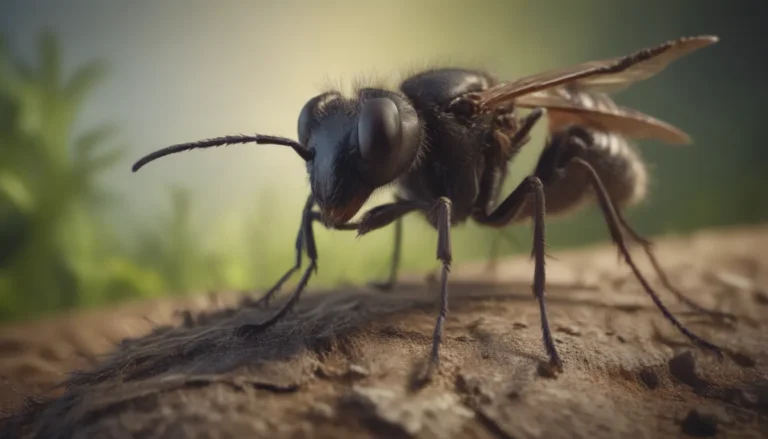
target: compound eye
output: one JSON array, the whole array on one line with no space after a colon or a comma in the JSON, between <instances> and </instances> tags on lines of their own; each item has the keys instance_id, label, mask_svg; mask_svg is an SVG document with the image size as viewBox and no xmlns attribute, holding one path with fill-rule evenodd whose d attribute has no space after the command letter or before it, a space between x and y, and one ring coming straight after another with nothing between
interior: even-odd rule
<instances>
[{"instance_id":1,"label":"compound eye","mask_svg":"<svg viewBox=\"0 0 768 439\"><path fill-rule=\"evenodd\" d=\"M307 146L310 138L311 132L319 122L319 118L325 106L340 97L339 93L329 92L317 96L309 100L302 109L298 121L298 137L299 141L302 145Z\"/></svg>"},{"instance_id":2,"label":"compound eye","mask_svg":"<svg viewBox=\"0 0 768 439\"><path fill-rule=\"evenodd\" d=\"M402 126L399 109L395 103L390 98L374 98L365 102L359 115L358 128L358 138L360 154L365 163L374 164L381 169L394 165L401 149L401 138Z\"/></svg>"}]
</instances>

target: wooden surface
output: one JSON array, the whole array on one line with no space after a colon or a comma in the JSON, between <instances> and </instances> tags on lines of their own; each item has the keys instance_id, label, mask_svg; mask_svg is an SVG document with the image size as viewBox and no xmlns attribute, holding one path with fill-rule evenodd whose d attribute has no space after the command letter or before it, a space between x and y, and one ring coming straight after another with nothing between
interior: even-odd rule
<instances>
[{"instance_id":1,"label":"wooden surface","mask_svg":"<svg viewBox=\"0 0 768 439\"><path fill-rule=\"evenodd\" d=\"M484 263L454 267L451 274L450 311L446 325L440 374L420 391L409 386L428 352L437 309L436 285L429 285L422 274L409 277L394 293L382 294L363 288L306 295L295 313L260 337L244 341L231 336L238 323L262 321L268 311L234 306L238 297L228 294L130 305L0 328L0 392L9 416L0 426L6 437L37 434L41 437L354 437L585 438L713 436L718 437L768 437L768 226L703 232L657 242L658 255L674 283L700 303L739 315L732 326L690 313L667 292L660 290L665 303L693 330L731 352L722 362L692 346L664 319L624 265L619 263L615 249L609 245L555 254L548 262L548 305L550 322L565 366L564 373L552 379L538 367L545 356L542 345L538 309L530 291L532 262L526 257L503 261L494 275L486 272ZM52 399L27 400L26 411L20 401L67 377L63 374L79 368L60 389L45 394ZM649 278L655 279L638 247L632 252ZM175 313L181 305L191 310L186 316Z\"/></svg>"}]
</instances>

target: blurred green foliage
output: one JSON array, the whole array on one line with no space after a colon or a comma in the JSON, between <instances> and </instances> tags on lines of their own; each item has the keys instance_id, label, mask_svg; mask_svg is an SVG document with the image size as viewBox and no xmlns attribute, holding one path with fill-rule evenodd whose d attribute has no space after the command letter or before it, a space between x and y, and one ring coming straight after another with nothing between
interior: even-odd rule
<instances>
[{"instance_id":1,"label":"blurred green foliage","mask_svg":"<svg viewBox=\"0 0 768 439\"><path fill-rule=\"evenodd\" d=\"M0 318L24 317L37 311L77 307L98 290L111 289L119 276L118 272L107 274L110 266L131 265L119 258L114 261L111 253L109 227L86 213L93 207L103 202L107 195L99 190L93 180L119 157L119 149L108 148L114 131L111 126L98 126L74 138L71 127L84 99L105 73L104 65L96 62L83 66L68 78L62 78L60 50L52 34L44 34L39 40L37 65L31 66L11 57L3 44L0 49L0 189ZM144 276L128 276L137 280Z\"/></svg>"},{"instance_id":2,"label":"blurred green foliage","mask_svg":"<svg viewBox=\"0 0 768 439\"><path fill-rule=\"evenodd\" d=\"M185 225L188 202L183 192L174 193L175 209L167 227L173 231L168 241L154 239L150 232L141 232L143 246L130 249L122 245L111 225L99 213L113 197L96 183L97 177L120 159L121 148L114 143L115 129L108 125L96 126L79 135L74 135L72 127L85 99L104 77L107 70L102 62L93 62L80 67L67 78L63 78L60 48L53 34L45 33L39 38L37 65L28 65L8 53L4 44L0 41L0 320L27 318L41 312L100 304L129 297L146 296L165 290L185 290L200 279L192 275L205 258L189 245L193 242Z\"/></svg>"}]
</instances>

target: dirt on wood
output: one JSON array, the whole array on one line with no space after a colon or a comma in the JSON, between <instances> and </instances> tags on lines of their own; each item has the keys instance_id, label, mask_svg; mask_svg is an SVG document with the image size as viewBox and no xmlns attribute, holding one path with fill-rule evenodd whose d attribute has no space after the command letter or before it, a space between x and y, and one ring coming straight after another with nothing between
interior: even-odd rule
<instances>
[{"instance_id":1,"label":"dirt on wood","mask_svg":"<svg viewBox=\"0 0 768 439\"><path fill-rule=\"evenodd\" d=\"M232 335L238 324L262 321L271 310L239 305L239 295L223 293L179 301L161 301L90 312L0 329L0 391L9 416L0 423L0 437L283 438L313 437L468 438L768 437L768 226L709 231L657 241L657 253L673 283L701 304L738 316L735 324L692 313L662 289L638 247L632 253L670 308L690 329L727 350L722 360L694 347L663 317L610 245L554 254L548 262L547 299L550 323L566 370L554 377L545 369L538 308L530 290L533 263L527 256L501 262L491 275L482 263L453 267L450 288L450 310L445 328L441 368L434 380L420 389L412 385L428 353L437 310L437 288L421 275L408 277L394 292L385 294L362 287L305 296L293 314L260 336L245 340ZM30 397L63 380L62 386L35 399Z\"/></svg>"}]
</instances>

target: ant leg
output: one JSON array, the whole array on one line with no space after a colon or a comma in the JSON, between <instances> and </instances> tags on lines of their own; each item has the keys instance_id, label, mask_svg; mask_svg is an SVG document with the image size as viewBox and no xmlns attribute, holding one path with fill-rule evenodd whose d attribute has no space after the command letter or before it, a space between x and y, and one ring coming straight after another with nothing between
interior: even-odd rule
<instances>
[{"instance_id":1,"label":"ant leg","mask_svg":"<svg viewBox=\"0 0 768 439\"><path fill-rule=\"evenodd\" d=\"M583 150L593 141L591 134L582 128L573 127L570 131L561 137L561 141L554 144L550 150L545 152L537 167L536 174L546 183L555 178L562 178L565 166L576 154L579 149ZM621 226L630 236L634 240L641 245L652 266L663 286L684 304L697 312L717 318L729 320L737 320L732 314L715 311L702 306L687 297L671 283L654 254L652 248L652 243L638 234L627 222L620 209L614 208L616 218ZM621 251L619 256L623 257Z\"/></svg>"},{"instance_id":2,"label":"ant leg","mask_svg":"<svg viewBox=\"0 0 768 439\"><path fill-rule=\"evenodd\" d=\"M308 282L312 272L317 270L317 263L318 255L312 227L314 222L314 216L311 210L313 203L313 197L310 196L303 212L301 226L301 235L305 244L310 263L304 272L298 285L288 301L275 313L270 318L263 322L256 324L248 324L242 325L236 329L236 335L242 337L251 336L272 326L280 320L295 306L299 299Z\"/></svg>"},{"instance_id":3,"label":"ant leg","mask_svg":"<svg viewBox=\"0 0 768 439\"><path fill-rule=\"evenodd\" d=\"M715 353L718 357L722 358L722 353L720 348L696 335L675 318L673 314L669 311L636 266L629 252L619 227L620 221L607 191L595 169L586 161L577 157L573 157L570 162L585 169L598 198L598 203L602 211L611 235L621 254L646 292L668 321L695 344Z\"/></svg>"},{"instance_id":4,"label":"ant leg","mask_svg":"<svg viewBox=\"0 0 768 439\"><path fill-rule=\"evenodd\" d=\"M520 119L519 124L519 129L518 127L510 138L511 146L516 150L518 150L530 141L530 134L538 121L542 116L546 114L546 109L538 107L531 110L527 115Z\"/></svg>"},{"instance_id":5,"label":"ant leg","mask_svg":"<svg viewBox=\"0 0 768 439\"><path fill-rule=\"evenodd\" d=\"M536 177L532 177L530 185L532 188L534 207L534 217L533 244L532 255L535 261L533 291L538 301L541 320L542 333L545 347L550 357L550 365L558 371L562 371L562 363L555 347L548 321L544 297L546 284L545 271L545 253L546 249L545 236L545 211L544 188L542 182Z\"/></svg>"},{"instance_id":6,"label":"ant leg","mask_svg":"<svg viewBox=\"0 0 768 439\"><path fill-rule=\"evenodd\" d=\"M262 297L253 302L250 298L243 299L243 304L248 306L267 307L269 303L276 293L281 289L283 285L294 273L300 269L302 262L302 255L304 243L303 234L303 224L301 224L298 232L295 245L296 253L296 257L294 265L285 272L284 274ZM309 202L305 206L302 215L309 215L310 221L315 222L322 222L321 215L317 212L310 211L314 205L314 202ZM357 230L359 224L353 223L338 225L333 228L337 230Z\"/></svg>"},{"instance_id":7,"label":"ant leg","mask_svg":"<svg viewBox=\"0 0 768 439\"><path fill-rule=\"evenodd\" d=\"M395 236L390 268L390 272L388 280L383 282L372 282L368 284L382 291L390 291L395 286L401 257L402 237L402 216L395 221L394 227Z\"/></svg>"},{"instance_id":8,"label":"ant leg","mask_svg":"<svg viewBox=\"0 0 768 439\"><path fill-rule=\"evenodd\" d=\"M494 239L489 250L488 263L485 269L490 273L495 273L499 257L500 250L501 240L497 239ZM498 188L493 197L493 204L494 206L498 205L501 192ZM506 236L501 229L500 229L495 232L503 237L507 237ZM504 176L506 174L506 168L502 171Z\"/></svg>"},{"instance_id":9,"label":"ant leg","mask_svg":"<svg viewBox=\"0 0 768 439\"><path fill-rule=\"evenodd\" d=\"M502 108L494 116L490 133L491 141L495 143L501 153L501 157L508 161L516 152L530 141L530 134L538 120L544 115L546 110L542 108L535 108L528 114L518 120L513 109ZM482 200L493 199L493 206L497 205L501 194L500 187L506 178L508 172L506 166L499 169L490 169L484 176L481 193L478 198ZM495 238L489 252L489 260L486 271L492 272L496 270L501 241ZM503 232L499 231L500 236L509 242L515 240Z\"/></svg>"},{"instance_id":10,"label":"ant leg","mask_svg":"<svg viewBox=\"0 0 768 439\"><path fill-rule=\"evenodd\" d=\"M395 240L390 269L390 275L388 280L383 282L371 282L369 285L382 291L387 291L392 289L396 283L400 259L402 244L402 217L407 214L420 208L420 204L406 201L397 201L395 202L375 207L365 213L363 217L357 225L358 236L361 236L374 230L382 228L394 222L395 224Z\"/></svg>"},{"instance_id":11,"label":"ant leg","mask_svg":"<svg viewBox=\"0 0 768 439\"><path fill-rule=\"evenodd\" d=\"M370 232L384 227L400 219L405 215L409 213L424 208L423 204L409 201L398 201L374 207L365 213L359 222L354 225L358 233L358 237Z\"/></svg>"},{"instance_id":12,"label":"ant leg","mask_svg":"<svg viewBox=\"0 0 768 439\"><path fill-rule=\"evenodd\" d=\"M359 223L350 223L334 226L335 230L358 230L358 236L385 226L396 220L396 240L390 277L389 281L383 284L385 289L391 289L396 280L397 268L400 259L402 216L419 208L418 204L402 201L376 207L367 212ZM266 307L274 296L288 279L301 268L304 243L305 226L304 222L308 222L310 229L313 222L322 222L321 214L311 211L314 205L314 199L310 195L303 210L302 220L295 244L296 258L294 265L257 301L243 300L247 304Z\"/></svg>"},{"instance_id":13,"label":"ant leg","mask_svg":"<svg viewBox=\"0 0 768 439\"><path fill-rule=\"evenodd\" d=\"M448 311L448 276L452 259L450 236L451 219L450 218L452 202L446 197L441 197L433 210L433 214L436 215L436 225L438 233L438 239L436 257L442 262L442 269L440 295L440 312L438 316L434 330L431 352L428 365L423 380L427 382L439 365L439 350L443 334L443 327Z\"/></svg>"},{"instance_id":14,"label":"ant leg","mask_svg":"<svg viewBox=\"0 0 768 439\"><path fill-rule=\"evenodd\" d=\"M255 301L247 297L243 301L243 305L262 307L267 307L274 296L281 288L286 281L301 267L303 247L304 242L303 235L303 223L306 216L311 213L311 210L314 205L314 200L311 195L305 204L302 213L302 220L300 224L295 244L295 262L293 266L287 270L284 274L262 297Z\"/></svg>"},{"instance_id":15,"label":"ant leg","mask_svg":"<svg viewBox=\"0 0 768 439\"><path fill-rule=\"evenodd\" d=\"M286 281L300 268L302 263L303 243L303 236L302 229L301 226L296 239L295 248L296 252L294 265L286 271L282 277L260 298L255 301L247 297L245 298L244 303L246 305L260 307L268 307L269 303L273 297L281 288Z\"/></svg>"},{"instance_id":16,"label":"ant leg","mask_svg":"<svg viewBox=\"0 0 768 439\"><path fill-rule=\"evenodd\" d=\"M562 371L562 362L555 347L548 320L545 302L545 288L546 284L545 265L545 198L543 182L536 176L529 176L491 213L480 211L476 212L473 217L478 223L494 227L503 227L515 221L525 205L528 195L532 195L534 208L533 213L533 242L532 255L535 261L532 291L539 304L543 342L549 357L549 364L556 371Z\"/></svg>"},{"instance_id":17,"label":"ant leg","mask_svg":"<svg viewBox=\"0 0 768 439\"><path fill-rule=\"evenodd\" d=\"M680 301L697 312L708 315L712 317L727 320L735 321L736 317L732 314L713 310L698 304L694 301L686 296L678 289L673 285L662 268L655 255L652 248L652 243L638 234L627 222L622 214L620 209L615 210L618 221L621 225L633 239L641 245L652 266L663 286L668 290Z\"/></svg>"},{"instance_id":18,"label":"ant leg","mask_svg":"<svg viewBox=\"0 0 768 439\"><path fill-rule=\"evenodd\" d=\"M499 229L495 232L503 239L493 239L488 255L488 263L485 269L490 273L495 273L498 267L498 262L500 255L502 240L505 240L510 247L520 247L520 244L511 233L507 233L508 229ZM500 188L496 192L494 198L494 206L498 205L501 193ZM506 175L506 168L503 172L504 178ZM503 176L501 180L503 181Z\"/></svg>"}]
</instances>

